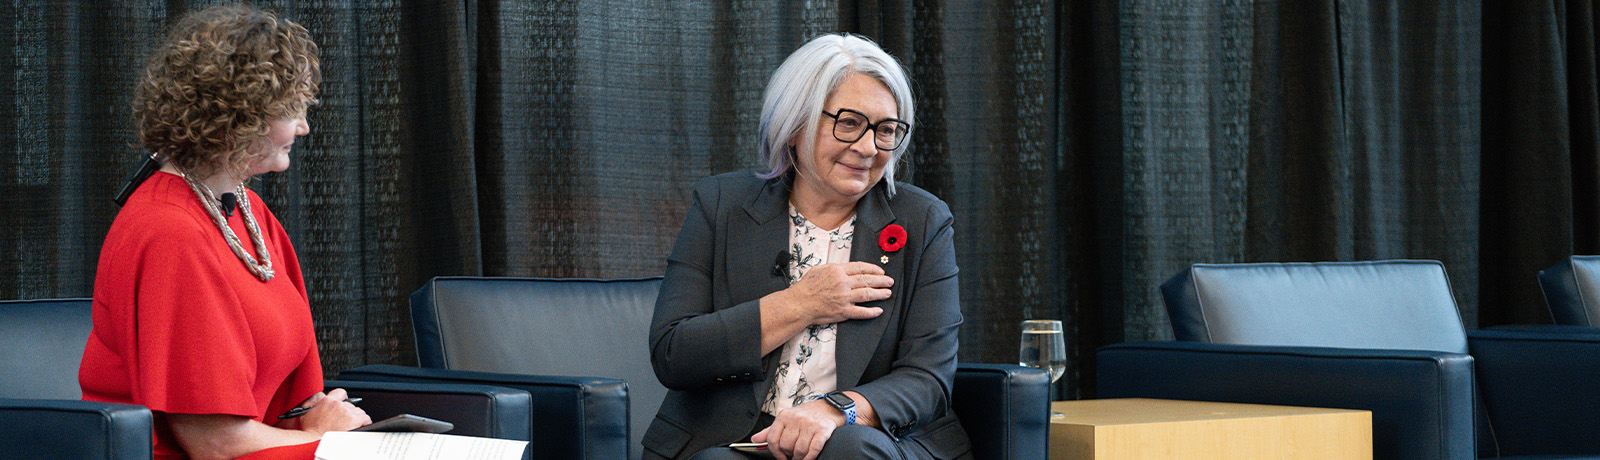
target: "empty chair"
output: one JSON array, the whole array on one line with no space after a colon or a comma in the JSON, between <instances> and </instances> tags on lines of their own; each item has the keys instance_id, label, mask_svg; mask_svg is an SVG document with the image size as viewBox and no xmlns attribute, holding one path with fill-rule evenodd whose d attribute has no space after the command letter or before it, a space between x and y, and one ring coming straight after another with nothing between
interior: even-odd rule
<instances>
[{"instance_id":1,"label":"empty chair","mask_svg":"<svg viewBox=\"0 0 1600 460\"><path fill-rule=\"evenodd\" d=\"M431 280L411 295L411 309L420 367L370 366L340 374L343 379L387 381L446 381L508 386L531 392L534 409L529 423L531 444L541 446L529 458L570 459L622 459L639 457L638 437L664 396L666 389L655 381L644 341L660 278L606 280L473 277L440 277Z\"/></svg>"},{"instance_id":2,"label":"empty chair","mask_svg":"<svg viewBox=\"0 0 1600 460\"><path fill-rule=\"evenodd\" d=\"M1099 350L1099 388L1102 397L1147 397L1372 410L1374 453L1376 459L1451 459L1527 455L1564 455L1544 458L1600 458L1600 444L1592 440L1600 428L1600 403L1582 388L1593 387L1600 372L1600 336L1506 331L1465 331L1444 268L1439 262L1398 260L1365 262L1233 264L1196 264L1161 287L1177 342L1149 342L1112 345Z\"/></svg>"},{"instance_id":3,"label":"empty chair","mask_svg":"<svg viewBox=\"0 0 1600 460\"><path fill-rule=\"evenodd\" d=\"M1555 324L1573 326L1600 327L1600 256L1572 256L1540 272L1538 276L1546 304Z\"/></svg>"}]
</instances>

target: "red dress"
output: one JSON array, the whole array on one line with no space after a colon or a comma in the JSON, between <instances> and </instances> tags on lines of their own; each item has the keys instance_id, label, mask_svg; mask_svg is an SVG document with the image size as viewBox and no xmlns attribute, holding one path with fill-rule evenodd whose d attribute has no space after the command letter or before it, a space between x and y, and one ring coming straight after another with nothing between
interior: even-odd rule
<instances>
[{"instance_id":1,"label":"red dress","mask_svg":"<svg viewBox=\"0 0 1600 460\"><path fill-rule=\"evenodd\" d=\"M254 192L249 192L254 214L271 255L275 276L265 283L254 277L235 255L183 178L159 171L138 188L118 214L101 249L94 290L92 329L78 376L85 400L144 405L154 412L154 458L159 459L186 459L163 414L232 414L274 425L277 416L323 389L323 377L307 298L296 254L282 226ZM228 221L248 254L257 254L238 211ZM258 454L292 453L299 458L310 459L314 444L264 450Z\"/></svg>"}]
</instances>

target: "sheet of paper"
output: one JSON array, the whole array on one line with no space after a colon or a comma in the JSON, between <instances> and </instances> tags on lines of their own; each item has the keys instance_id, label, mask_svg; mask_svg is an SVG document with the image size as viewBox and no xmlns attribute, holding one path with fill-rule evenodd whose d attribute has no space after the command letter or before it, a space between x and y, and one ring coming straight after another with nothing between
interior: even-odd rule
<instances>
[{"instance_id":1,"label":"sheet of paper","mask_svg":"<svg viewBox=\"0 0 1600 460\"><path fill-rule=\"evenodd\" d=\"M324 436L315 454L316 460L424 460L447 459L480 460L521 460L527 442L478 437L408 432L328 432Z\"/></svg>"}]
</instances>

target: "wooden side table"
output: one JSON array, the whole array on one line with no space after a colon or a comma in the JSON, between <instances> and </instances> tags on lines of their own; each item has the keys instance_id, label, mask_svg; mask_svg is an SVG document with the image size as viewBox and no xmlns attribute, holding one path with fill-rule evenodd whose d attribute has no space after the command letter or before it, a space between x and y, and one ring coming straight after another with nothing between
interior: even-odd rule
<instances>
[{"instance_id":1,"label":"wooden side table","mask_svg":"<svg viewBox=\"0 0 1600 460\"><path fill-rule=\"evenodd\" d=\"M1150 459L1223 460L1286 460L1297 459L1372 460L1371 415L1370 411L1227 403L1142 399L1104 399L1054 402L1051 409L1066 416L1051 418L1049 455L1052 460L1145 460Z\"/></svg>"}]
</instances>

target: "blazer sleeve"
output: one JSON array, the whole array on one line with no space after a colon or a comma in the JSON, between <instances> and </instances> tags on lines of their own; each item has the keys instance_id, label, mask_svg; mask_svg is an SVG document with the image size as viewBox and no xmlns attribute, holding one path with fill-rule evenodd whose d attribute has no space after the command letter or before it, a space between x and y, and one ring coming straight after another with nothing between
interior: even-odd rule
<instances>
[{"instance_id":1,"label":"blazer sleeve","mask_svg":"<svg viewBox=\"0 0 1600 460\"><path fill-rule=\"evenodd\" d=\"M945 203L934 201L924 213L923 245L917 248L921 256L914 270L915 280L905 306L897 344L897 354L890 371L881 377L853 388L871 403L885 430L891 433L904 433L916 427L943 418L948 411L952 385L957 364L958 330L962 322L953 236L953 218Z\"/></svg>"},{"instance_id":2,"label":"blazer sleeve","mask_svg":"<svg viewBox=\"0 0 1600 460\"><path fill-rule=\"evenodd\" d=\"M759 298L718 309L714 271L727 269L715 267L716 248L722 245L722 205L737 206L733 203L724 203L717 181L713 177L697 186L693 201L670 256L653 316L650 333L651 363L658 379L667 389L690 390L710 385L761 380L763 370L760 353L760 321Z\"/></svg>"}]
</instances>

